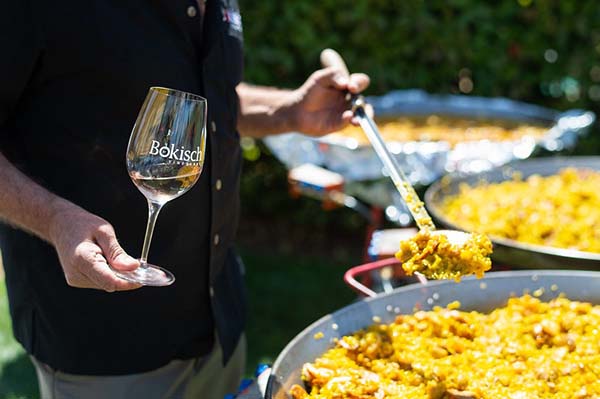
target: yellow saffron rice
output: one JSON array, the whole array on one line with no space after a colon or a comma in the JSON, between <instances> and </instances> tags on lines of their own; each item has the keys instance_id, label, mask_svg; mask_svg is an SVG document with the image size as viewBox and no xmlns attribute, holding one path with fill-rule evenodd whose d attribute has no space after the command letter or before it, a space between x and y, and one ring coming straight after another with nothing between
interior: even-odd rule
<instances>
[{"instance_id":1,"label":"yellow saffron rice","mask_svg":"<svg viewBox=\"0 0 600 399\"><path fill-rule=\"evenodd\" d=\"M474 187L466 185L461 186L459 194L448 198L442 206L442 211L449 221L466 230L482 232L491 236L507 238L526 243L600 253L600 172L570 168L565 168L555 175L544 177L535 174L524 181L517 176L512 180L499 183L482 184Z\"/></svg>"},{"instance_id":2,"label":"yellow saffron rice","mask_svg":"<svg viewBox=\"0 0 600 399\"><path fill-rule=\"evenodd\" d=\"M340 398L375 399L537 399L541 398L564 399L591 399L600 397L600 306L570 300L561 296L546 303L533 296L525 295L509 299L507 305L485 314L474 311L460 311L454 306L398 316L392 324L377 324L337 340L336 346L311 363L306 363L301 371L305 386L296 385L289 391L294 399L336 399Z\"/></svg>"},{"instance_id":3,"label":"yellow saffron rice","mask_svg":"<svg viewBox=\"0 0 600 399\"><path fill-rule=\"evenodd\" d=\"M486 235L472 233L466 242L460 245L450 242L444 234L433 234L426 230L420 230L413 238L400 242L400 248L395 257L401 261L403 270L409 275L418 272L428 278L437 279L453 279L460 281L461 276L474 274L479 278L483 277L484 272L491 268L491 261L489 256L492 251L492 243Z\"/></svg>"}]
</instances>

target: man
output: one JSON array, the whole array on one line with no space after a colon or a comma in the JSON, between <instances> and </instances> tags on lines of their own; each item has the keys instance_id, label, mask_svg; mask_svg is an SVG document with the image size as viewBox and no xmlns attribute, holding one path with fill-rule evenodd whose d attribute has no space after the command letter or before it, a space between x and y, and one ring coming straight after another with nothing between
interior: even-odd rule
<instances>
[{"instance_id":1,"label":"man","mask_svg":"<svg viewBox=\"0 0 600 399\"><path fill-rule=\"evenodd\" d=\"M300 88L292 91L269 89L240 84L242 73L242 26L235 0L103 0L46 2L21 0L5 3L0 18L0 153L0 219L0 238L15 336L30 354L35 365L43 398L166 398L189 397L218 398L234 390L244 368L243 328L245 319L243 271L232 247L237 225L241 160L238 133L256 136L295 130L317 135L340 129L352 119L343 93L363 91L369 78L359 73L347 79L334 69L316 70ZM117 278L112 270L133 270L140 264L130 255L139 253L146 220L146 204L127 174L124 160L129 134L149 86L162 86L200 94L208 99L208 146L202 177L189 192L166 206L156 227L149 261L172 271L178 280L170 287L144 288Z\"/></svg>"}]
</instances>

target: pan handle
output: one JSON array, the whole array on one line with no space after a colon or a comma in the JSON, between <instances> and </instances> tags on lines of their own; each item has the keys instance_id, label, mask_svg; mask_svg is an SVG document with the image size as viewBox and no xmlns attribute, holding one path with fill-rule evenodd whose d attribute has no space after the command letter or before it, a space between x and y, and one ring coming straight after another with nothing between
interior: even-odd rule
<instances>
[{"instance_id":1,"label":"pan handle","mask_svg":"<svg viewBox=\"0 0 600 399\"><path fill-rule=\"evenodd\" d=\"M366 273L399 263L399 262L396 258L392 257L353 267L346 271L344 275L344 281L353 290L362 295L369 297L373 297L377 296L377 293L358 281L356 277Z\"/></svg>"}]
</instances>

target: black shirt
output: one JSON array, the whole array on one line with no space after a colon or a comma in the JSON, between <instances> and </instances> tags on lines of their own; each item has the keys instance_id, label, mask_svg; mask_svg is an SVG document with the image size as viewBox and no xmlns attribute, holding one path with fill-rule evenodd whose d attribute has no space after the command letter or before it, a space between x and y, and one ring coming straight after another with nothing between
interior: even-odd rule
<instances>
[{"instance_id":1,"label":"black shirt","mask_svg":"<svg viewBox=\"0 0 600 399\"><path fill-rule=\"evenodd\" d=\"M171 270L177 278L173 286L112 293L68 287L54 249L43 241L5 225L0 225L0 245L2 250L15 335L29 353L58 370L76 374L107 375L129 374L155 369L174 359L186 359L207 353L212 347L215 328L227 359L241 334L245 316L242 270L232 247L238 218L241 159L236 122L238 102L234 87L241 81L242 61L241 22L235 0L209 0L202 16L196 0L63 0L56 2L23 0L6 2L0 15L0 77L0 151L19 169L52 192L111 222L124 249L134 257L140 254L147 215L147 203L128 177L124 157L131 130L149 86L162 86L200 94L208 99L208 156L200 179L190 191L166 205L158 218L148 261Z\"/></svg>"}]
</instances>

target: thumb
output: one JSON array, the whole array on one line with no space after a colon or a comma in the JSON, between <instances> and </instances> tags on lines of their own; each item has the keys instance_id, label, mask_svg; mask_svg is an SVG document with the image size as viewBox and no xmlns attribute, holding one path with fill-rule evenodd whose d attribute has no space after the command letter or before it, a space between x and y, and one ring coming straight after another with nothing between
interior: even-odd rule
<instances>
[{"instance_id":1,"label":"thumb","mask_svg":"<svg viewBox=\"0 0 600 399\"><path fill-rule=\"evenodd\" d=\"M117 270L128 271L136 269L140 264L140 262L126 253L121 249L123 252L119 254L111 260L107 261L113 268Z\"/></svg>"},{"instance_id":2,"label":"thumb","mask_svg":"<svg viewBox=\"0 0 600 399\"><path fill-rule=\"evenodd\" d=\"M103 226L96 236L96 240L101 249L108 264L113 268L117 270L128 271L136 269L139 265L139 261L128 255L118 243L114 230L111 226L107 227Z\"/></svg>"}]
</instances>

